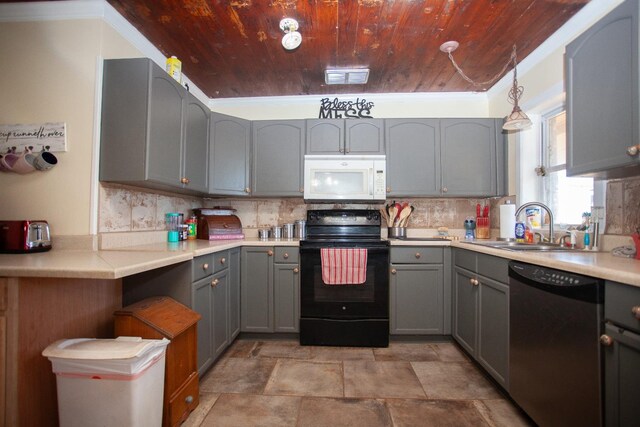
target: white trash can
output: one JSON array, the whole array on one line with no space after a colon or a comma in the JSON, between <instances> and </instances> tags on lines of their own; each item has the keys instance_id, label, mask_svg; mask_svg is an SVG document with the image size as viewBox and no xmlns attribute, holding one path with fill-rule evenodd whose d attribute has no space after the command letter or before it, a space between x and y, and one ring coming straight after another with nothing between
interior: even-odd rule
<instances>
[{"instance_id":1,"label":"white trash can","mask_svg":"<svg viewBox=\"0 0 640 427\"><path fill-rule=\"evenodd\" d=\"M119 337L115 339L71 339L57 341L46 348L42 354L52 362L53 371L56 375L59 417L60 427L83 426L137 426L161 426L162 420L166 346L171 342L167 339L157 340L150 340L137 337Z\"/></svg>"}]
</instances>

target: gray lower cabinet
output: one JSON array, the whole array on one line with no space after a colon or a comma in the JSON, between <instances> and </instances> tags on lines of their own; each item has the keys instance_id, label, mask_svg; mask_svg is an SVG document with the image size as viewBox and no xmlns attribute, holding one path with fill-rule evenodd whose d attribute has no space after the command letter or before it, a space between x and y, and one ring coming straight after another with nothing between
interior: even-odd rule
<instances>
[{"instance_id":1,"label":"gray lower cabinet","mask_svg":"<svg viewBox=\"0 0 640 427\"><path fill-rule=\"evenodd\" d=\"M354 155L385 154L384 133L383 135L384 123L383 119L308 119L306 123L306 146L305 153L313 155L332 154L349 154Z\"/></svg>"},{"instance_id":2,"label":"gray lower cabinet","mask_svg":"<svg viewBox=\"0 0 640 427\"><path fill-rule=\"evenodd\" d=\"M210 166L209 193L213 195L223 195L246 196L250 195L250 155L251 125L250 121L217 113L211 113L209 161Z\"/></svg>"},{"instance_id":3,"label":"gray lower cabinet","mask_svg":"<svg viewBox=\"0 0 640 427\"><path fill-rule=\"evenodd\" d=\"M460 197L465 196L484 197L505 195L507 188L506 138L501 132L502 119L385 119L385 136L387 148L387 192L389 196L418 197L440 196L447 197Z\"/></svg>"},{"instance_id":4,"label":"gray lower cabinet","mask_svg":"<svg viewBox=\"0 0 640 427\"><path fill-rule=\"evenodd\" d=\"M281 332L299 332L299 284L298 247L243 247L242 252L241 291L241 331L266 333Z\"/></svg>"},{"instance_id":5,"label":"gray lower cabinet","mask_svg":"<svg viewBox=\"0 0 640 427\"><path fill-rule=\"evenodd\" d=\"M565 60L567 113L567 175L588 175L604 178L615 178L640 174L640 146L634 153L627 150L640 144L640 120L639 101L640 97L638 44L640 15L638 0L627 0L566 46Z\"/></svg>"},{"instance_id":6,"label":"gray lower cabinet","mask_svg":"<svg viewBox=\"0 0 640 427\"><path fill-rule=\"evenodd\" d=\"M439 196L441 187L440 182L440 131L438 119L386 119L385 124L385 137L387 148L387 192L389 196Z\"/></svg>"},{"instance_id":7,"label":"gray lower cabinet","mask_svg":"<svg viewBox=\"0 0 640 427\"><path fill-rule=\"evenodd\" d=\"M498 383L508 390L509 325L508 260L502 258L455 248L454 253L453 284L453 337L467 352L477 360Z\"/></svg>"},{"instance_id":8,"label":"gray lower cabinet","mask_svg":"<svg viewBox=\"0 0 640 427\"><path fill-rule=\"evenodd\" d=\"M449 287L445 285L444 272L444 253L450 249L422 247L395 247L391 249L390 282L390 335L442 335L450 333L450 310L445 310L450 304ZM449 300L449 305L444 301Z\"/></svg>"},{"instance_id":9,"label":"gray lower cabinet","mask_svg":"<svg viewBox=\"0 0 640 427\"><path fill-rule=\"evenodd\" d=\"M604 381L605 425L609 427L617 427L636 426L640 417L640 406L637 401L640 391L640 289L627 285L607 281L605 288L605 330L602 338L604 362Z\"/></svg>"},{"instance_id":10,"label":"gray lower cabinet","mask_svg":"<svg viewBox=\"0 0 640 427\"><path fill-rule=\"evenodd\" d=\"M198 372L201 377L212 364L214 360L213 353L212 333L213 315L211 300L211 278L209 277L198 281L192 284L192 299L193 303L191 308L199 314L201 318L197 326L197 362Z\"/></svg>"},{"instance_id":11,"label":"gray lower cabinet","mask_svg":"<svg viewBox=\"0 0 640 427\"><path fill-rule=\"evenodd\" d=\"M252 184L251 188L253 196L294 196L301 197L303 193L303 162L305 146L305 120L280 120L276 121L252 121Z\"/></svg>"},{"instance_id":12,"label":"gray lower cabinet","mask_svg":"<svg viewBox=\"0 0 640 427\"><path fill-rule=\"evenodd\" d=\"M184 193L203 194L207 192L209 110L151 60L144 58L104 60L100 156L100 180Z\"/></svg>"}]
</instances>

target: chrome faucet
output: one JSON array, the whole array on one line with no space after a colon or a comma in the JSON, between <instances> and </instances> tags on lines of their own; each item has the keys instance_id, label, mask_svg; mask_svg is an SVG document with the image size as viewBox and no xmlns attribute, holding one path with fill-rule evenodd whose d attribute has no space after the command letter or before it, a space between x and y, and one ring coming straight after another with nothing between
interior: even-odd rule
<instances>
[{"instance_id":1,"label":"chrome faucet","mask_svg":"<svg viewBox=\"0 0 640 427\"><path fill-rule=\"evenodd\" d=\"M553 214L550 208L544 204L539 202L528 202L523 204L517 209L515 214L516 220L522 211L526 208L532 206L538 206L544 209L547 213L549 217L549 242L553 243L554 232L553 227L554 225Z\"/></svg>"}]
</instances>

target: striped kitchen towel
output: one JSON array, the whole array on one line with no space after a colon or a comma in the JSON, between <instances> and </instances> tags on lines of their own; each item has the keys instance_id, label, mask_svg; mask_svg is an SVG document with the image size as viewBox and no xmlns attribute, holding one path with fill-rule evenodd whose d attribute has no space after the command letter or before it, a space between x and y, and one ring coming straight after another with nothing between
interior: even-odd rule
<instances>
[{"instance_id":1,"label":"striped kitchen towel","mask_svg":"<svg viewBox=\"0 0 640 427\"><path fill-rule=\"evenodd\" d=\"M367 248L321 248L321 255L322 277L323 282L328 285L338 285L363 284L366 280L367 258Z\"/></svg>"}]
</instances>

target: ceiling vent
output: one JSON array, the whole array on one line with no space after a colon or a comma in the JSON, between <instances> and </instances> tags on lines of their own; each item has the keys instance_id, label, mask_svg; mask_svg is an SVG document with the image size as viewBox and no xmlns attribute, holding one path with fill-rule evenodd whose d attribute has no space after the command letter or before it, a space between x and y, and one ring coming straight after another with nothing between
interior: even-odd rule
<instances>
[{"instance_id":1,"label":"ceiling vent","mask_svg":"<svg viewBox=\"0 0 640 427\"><path fill-rule=\"evenodd\" d=\"M367 84L370 69L327 69L325 72L325 83L329 85L344 84Z\"/></svg>"}]
</instances>

